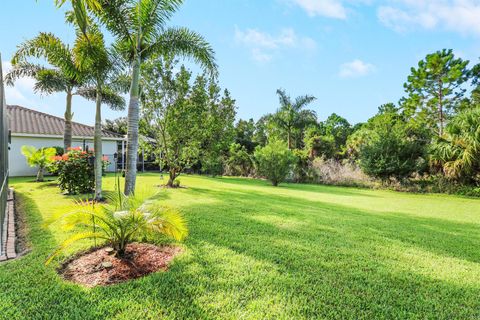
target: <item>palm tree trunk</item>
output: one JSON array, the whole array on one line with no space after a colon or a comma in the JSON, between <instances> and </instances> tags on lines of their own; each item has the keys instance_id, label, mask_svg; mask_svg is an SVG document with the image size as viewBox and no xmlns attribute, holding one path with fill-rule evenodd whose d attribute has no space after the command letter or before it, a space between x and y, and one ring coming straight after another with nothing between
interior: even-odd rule
<instances>
[{"instance_id":1,"label":"palm tree trunk","mask_svg":"<svg viewBox=\"0 0 480 320\"><path fill-rule=\"evenodd\" d=\"M290 149L292 149L292 144L291 133L290 128L287 132L288 145L288 149L292 150Z\"/></svg>"},{"instance_id":2,"label":"palm tree trunk","mask_svg":"<svg viewBox=\"0 0 480 320\"><path fill-rule=\"evenodd\" d=\"M96 101L96 107L95 126L94 139L95 161L94 167L95 175L95 200L102 200L102 168L103 170L102 161L103 156L102 151L102 137L101 120L102 122L101 111L102 98L101 91L101 86L97 86Z\"/></svg>"},{"instance_id":3,"label":"palm tree trunk","mask_svg":"<svg viewBox=\"0 0 480 320\"><path fill-rule=\"evenodd\" d=\"M37 173L36 181L39 182L43 182L44 180L44 168L40 166Z\"/></svg>"},{"instance_id":4,"label":"palm tree trunk","mask_svg":"<svg viewBox=\"0 0 480 320\"><path fill-rule=\"evenodd\" d=\"M127 195L133 194L135 190L137 164L138 142L139 107L139 91L140 69L140 56L138 56L133 64L132 77L132 81L130 91L130 98L128 110L127 156L126 158L125 188L124 192Z\"/></svg>"},{"instance_id":5,"label":"palm tree trunk","mask_svg":"<svg viewBox=\"0 0 480 320\"><path fill-rule=\"evenodd\" d=\"M72 141L72 120L73 116L72 109L72 93L71 89L67 89L66 104L66 108L64 116L65 121L64 136L64 152L66 153L69 148L71 147Z\"/></svg>"}]
</instances>

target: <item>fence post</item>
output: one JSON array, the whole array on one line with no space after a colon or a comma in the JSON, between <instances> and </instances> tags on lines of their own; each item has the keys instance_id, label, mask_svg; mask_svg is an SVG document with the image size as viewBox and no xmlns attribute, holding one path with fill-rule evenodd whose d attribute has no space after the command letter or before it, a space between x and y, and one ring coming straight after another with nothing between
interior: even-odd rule
<instances>
[{"instance_id":1,"label":"fence post","mask_svg":"<svg viewBox=\"0 0 480 320\"><path fill-rule=\"evenodd\" d=\"M0 256L2 252L6 235L4 232L7 228L4 228L8 194L8 177L9 173L8 166L8 133L9 135L8 127L6 103L3 81L3 73L1 61L1 53L0 56Z\"/></svg>"}]
</instances>

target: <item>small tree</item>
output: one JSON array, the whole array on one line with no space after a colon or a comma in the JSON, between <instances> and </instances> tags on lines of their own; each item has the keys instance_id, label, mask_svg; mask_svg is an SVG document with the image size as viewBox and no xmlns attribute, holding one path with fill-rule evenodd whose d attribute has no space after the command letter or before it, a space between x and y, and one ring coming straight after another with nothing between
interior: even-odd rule
<instances>
[{"instance_id":1,"label":"small tree","mask_svg":"<svg viewBox=\"0 0 480 320\"><path fill-rule=\"evenodd\" d=\"M233 143L230 145L228 158L226 160L226 174L234 176L248 176L253 170L253 162L250 156L247 151L246 147L238 143Z\"/></svg>"},{"instance_id":2,"label":"small tree","mask_svg":"<svg viewBox=\"0 0 480 320\"><path fill-rule=\"evenodd\" d=\"M259 174L270 180L273 186L278 186L278 184L284 181L290 172L295 160L295 156L285 143L277 140L273 140L264 147L257 147L254 154L257 164Z\"/></svg>"},{"instance_id":3,"label":"small tree","mask_svg":"<svg viewBox=\"0 0 480 320\"><path fill-rule=\"evenodd\" d=\"M424 158L426 151L426 146L425 141L421 136L421 132L415 133L416 129L401 121L393 123L386 122L382 127L377 127L370 131L371 137L367 143L360 148L360 165L362 169L367 175L380 179L385 183L391 178L395 178L400 181L403 180L421 169L421 165L425 163Z\"/></svg>"},{"instance_id":4,"label":"small tree","mask_svg":"<svg viewBox=\"0 0 480 320\"><path fill-rule=\"evenodd\" d=\"M38 167L38 170L36 178L36 182L44 182L44 171L46 167L53 162L53 160L56 154L56 148L42 148L38 149L32 146L23 146L21 150L22 153L26 158L28 165L32 167Z\"/></svg>"}]
</instances>

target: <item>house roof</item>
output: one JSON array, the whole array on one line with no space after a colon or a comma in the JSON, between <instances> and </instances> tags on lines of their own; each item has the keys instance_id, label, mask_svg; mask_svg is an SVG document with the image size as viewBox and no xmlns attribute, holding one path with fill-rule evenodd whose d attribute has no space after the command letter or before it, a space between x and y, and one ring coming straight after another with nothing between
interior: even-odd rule
<instances>
[{"instance_id":1,"label":"house roof","mask_svg":"<svg viewBox=\"0 0 480 320\"><path fill-rule=\"evenodd\" d=\"M17 105L8 105L7 110L9 117L9 127L13 135L15 134L57 136L63 136L64 133L65 119ZM93 138L94 134L94 127L74 122L72 122L72 133L73 137L89 137ZM110 131L102 130L104 138L109 138L122 139L124 136Z\"/></svg>"}]
</instances>

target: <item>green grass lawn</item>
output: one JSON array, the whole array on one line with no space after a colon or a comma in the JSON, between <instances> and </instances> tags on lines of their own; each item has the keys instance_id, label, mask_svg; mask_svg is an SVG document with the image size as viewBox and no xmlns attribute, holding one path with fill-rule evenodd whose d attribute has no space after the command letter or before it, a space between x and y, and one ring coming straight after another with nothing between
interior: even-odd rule
<instances>
[{"instance_id":1,"label":"green grass lawn","mask_svg":"<svg viewBox=\"0 0 480 320\"><path fill-rule=\"evenodd\" d=\"M55 272L58 261L47 267L43 264L47 256L66 235L53 225L45 228L44 223L58 208L72 200L62 195L53 183L31 183L29 178L12 179L22 210L26 210L32 251L21 259L0 265L0 319L7 319L240 319L304 319L321 318L344 319L407 319L480 319L480 200L443 195L417 195L391 192L308 185L285 184L275 189L263 181L234 178L211 178L182 175L181 182L188 188L173 190L159 189L162 203L179 208L189 221L190 235L184 243L185 253L176 258L169 271L118 285L88 289L63 281ZM139 176L137 184L139 188L155 188L162 183L157 173ZM114 177L105 179L106 189L113 189ZM92 242L84 242L82 247L87 248Z\"/></svg>"}]
</instances>

